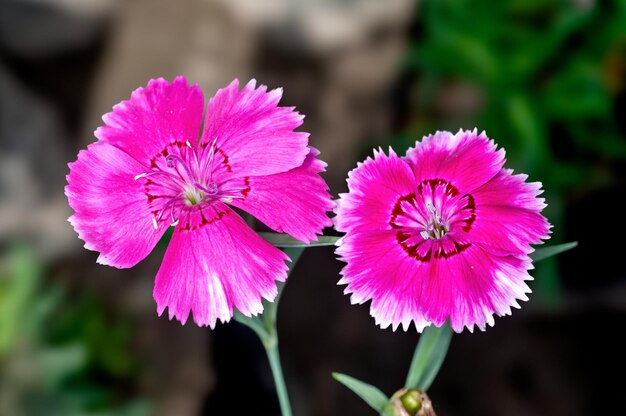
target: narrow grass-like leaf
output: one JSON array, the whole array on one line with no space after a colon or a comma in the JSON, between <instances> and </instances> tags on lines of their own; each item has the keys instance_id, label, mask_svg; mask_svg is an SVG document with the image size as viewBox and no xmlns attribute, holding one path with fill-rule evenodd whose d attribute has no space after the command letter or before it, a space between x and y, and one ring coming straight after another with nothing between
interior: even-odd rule
<instances>
[{"instance_id":1,"label":"narrow grass-like leaf","mask_svg":"<svg viewBox=\"0 0 626 416\"><path fill-rule=\"evenodd\" d=\"M348 388L360 397L371 407L379 413L383 412L384 408L387 404L389 400L387 396L376 387L344 374L334 372L332 374L333 378Z\"/></svg>"},{"instance_id":2,"label":"narrow grass-like leaf","mask_svg":"<svg viewBox=\"0 0 626 416\"><path fill-rule=\"evenodd\" d=\"M300 247L310 247L333 246L340 237L334 236L318 236L318 241L312 241L308 244L299 241L287 234L282 233L264 232L259 232L259 235L271 244L277 247L285 248Z\"/></svg>"},{"instance_id":3,"label":"narrow grass-like leaf","mask_svg":"<svg viewBox=\"0 0 626 416\"><path fill-rule=\"evenodd\" d=\"M556 255L574 248L578 245L578 242L571 242L567 243L556 245L539 248L529 255L532 259L534 263Z\"/></svg>"},{"instance_id":4,"label":"narrow grass-like leaf","mask_svg":"<svg viewBox=\"0 0 626 416\"><path fill-rule=\"evenodd\" d=\"M453 332L449 323L446 323L439 328L432 326L427 327L421 335L412 360L407 378L405 387L410 388L419 388L426 390L430 387L436 376L446 356Z\"/></svg>"}]
</instances>

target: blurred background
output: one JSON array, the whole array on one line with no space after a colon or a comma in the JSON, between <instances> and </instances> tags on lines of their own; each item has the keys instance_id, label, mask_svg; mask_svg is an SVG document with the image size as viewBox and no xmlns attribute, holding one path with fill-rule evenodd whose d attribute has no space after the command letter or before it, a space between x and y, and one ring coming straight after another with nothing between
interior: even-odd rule
<instances>
[{"instance_id":1,"label":"blurred background","mask_svg":"<svg viewBox=\"0 0 626 416\"><path fill-rule=\"evenodd\" d=\"M626 414L623 397L626 343L619 335L626 325L625 211L620 201L626 192L626 1L622 0L385 0L184 0L0 0L0 415L279 415L271 377L261 344L249 330L234 322L211 331L157 317L151 288L166 245L161 244L147 259L129 271L96 265L96 253L86 251L66 220L71 213L63 192L68 163L91 141L102 114L152 77L182 75L201 85L207 97L236 77L286 89L282 104L295 106L307 116L303 127L329 166L326 176L334 195L345 190L345 174L377 146L391 145L400 153L434 130L478 127L507 149L508 166L544 183L549 206L545 212L554 226L552 243L579 240L576 250L537 265L531 301L483 333L455 335L445 364L430 393L439 415L553 415ZM336 284L341 266L329 248L308 249L290 279L281 302L279 321L283 364L296 416L371 415L366 405L330 377L331 370L344 372L376 385L389 395L402 386L418 333L377 329L365 306L352 306Z\"/></svg>"}]
</instances>

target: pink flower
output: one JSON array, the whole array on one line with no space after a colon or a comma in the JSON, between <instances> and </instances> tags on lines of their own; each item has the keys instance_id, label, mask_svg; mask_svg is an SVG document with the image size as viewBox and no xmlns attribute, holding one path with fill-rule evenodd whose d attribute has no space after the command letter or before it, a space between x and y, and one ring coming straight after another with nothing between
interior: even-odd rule
<instances>
[{"instance_id":1,"label":"pink flower","mask_svg":"<svg viewBox=\"0 0 626 416\"><path fill-rule=\"evenodd\" d=\"M526 300L530 291L525 281L532 279L528 272L533 267L528 254L534 250L530 244L538 244L548 237L550 225L540 213L545 206L540 183L526 183L527 175L514 175L512 170L504 169L505 153L483 134L478 135L475 131L441 132L425 138L400 159L390 148L388 157L380 150L350 172L348 180L349 192L340 196L335 223L338 230L347 233L338 243L337 253L346 264L339 284L347 284L346 293L351 293L351 302L361 304L371 299L371 314L384 329L392 324L394 331L401 322L405 331L413 320L419 332L430 323L440 326L449 319L453 329L460 333L465 325L471 332L475 324L484 331L486 324L494 325L493 314L501 315L511 314L511 306L519 308L518 300Z\"/></svg>"},{"instance_id":2,"label":"pink flower","mask_svg":"<svg viewBox=\"0 0 626 416\"><path fill-rule=\"evenodd\" d=\"M171 224L175 229L155 282L154 295L160 315L168 306L170 315L185 323L191 310L196 324L214 327L217 319L226 322L233 316L233 307L247 316L262 313L262 298L272 301L277 293L276 282L287 278L286 255L256 234L228 204L248 212L276 231L287 233L304 242L317 239L316 234L332 223L326 214L333 206L324 181L319 175L326 165L316 158L319 152L308 145L308 133L292 131L302 124L303 117L291 107L278 107L282 89L267 91L265 86L256 88L253 80L240 91L237 79L209 100L203 125L204 97L198 85L189 87L184 77L177 77L172 83L162 79L151 80L146 87L135 90L128 101L121 102L102 118L106 124L95 131L98 141L79 153L77 161L70 164L66 194L75 214L69 219L88 249L100 252L99 263L120 268L132 267L148 255Z\"/></svg>"}]
</instances>

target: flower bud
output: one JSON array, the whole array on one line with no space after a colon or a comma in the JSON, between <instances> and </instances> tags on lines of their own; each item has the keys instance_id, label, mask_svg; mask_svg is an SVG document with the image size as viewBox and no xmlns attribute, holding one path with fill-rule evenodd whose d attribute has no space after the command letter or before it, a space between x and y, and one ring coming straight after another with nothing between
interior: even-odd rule
<instances>
[{"instance_id":1,"label":"flower bud","mask_svg":"<svg viewBox=\"0 0 626 416\"><path fill-rule=\"evenodd\" d=\"M423 390L419 389L408 389L404 388L397 391L391 398L389 403L385 409L384 414L386 416L436 416L429 398Z\"/></svg>"}]
</instances>

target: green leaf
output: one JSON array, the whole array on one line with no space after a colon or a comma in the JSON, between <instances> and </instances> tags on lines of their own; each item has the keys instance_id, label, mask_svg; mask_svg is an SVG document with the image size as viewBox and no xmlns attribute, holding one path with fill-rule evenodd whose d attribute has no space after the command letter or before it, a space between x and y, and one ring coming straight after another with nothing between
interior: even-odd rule
<instances>
[{"instance_id":1,"label":"green leaf","mask_svg":"<svg viewBox=\"0 0 626 416\"><path fill-rule=\"evenodd\" d=\"M53 347L45 348L36 355L43 370L42 378L49 387L53 387L58 385L66 378L80 370L87 362L87 352L85 346L80 343L77 342L59 347Z\"/></svg>"},{"instance_id":2,"label":"green leaf","mask_svg":"<svg viewBox=\"0 0 626 416\"><path fill-rule=\"evenodd\" d=\"M543 247L538 249L529 255L532 259L534 263L556 255L574 248L578 245L578 242L572 242L551 246Z\"/></svg>"},{"instance_id":3,"label":"green leaf","mask_svg":"<svg viewBox=\"0 0 626 416\"><path fill-rule=\"evenodd\" d=\"M430 387L436 376L446 356L453 332L449 323L445 323L444 325L438 328L434 326L427 327L421 335L412 360L407 378L405 387L410 388L419 388L426 390Z\"/></svg>"},{"instance_id":4,"label":"green leaf","mask_svg":"<svg viewBox=\"0 0 626 416\"><path fill-rule=\"evenodd\" d=\"M383 411L389 400L387 396L376 387L344 374L334 372L332 374L333 378L348 388L360 397L371 407L379 413Z\"/></svg>"},{"instance_id":5,"label":"green leaf","mask_svg":"<svg viewBox=\"0 0 626 416\"><path fill-rule=\"evenodd\" d=\"M0 257L0 265L2 269L0 273L0 357L7 353L15 343L19 337L20 332L26 332L38 335L37 325L41 322L34 322L32 312L33 305L37 302L37 289L42 277L42 267L36 256L35 252L28 246L19 243L10 247L7 254Z\"/></svg>"},{"instance_id":6,"label":"green leaf","mask_svg":"<svg viewBox=\"0 0 626 416\"><path fill-rule=\"evenodd\" d=\"M317 241L312 241L308 244L299 241L287 234L282 233L264 232L259 232L259 235L271 244L277 247L287 248L298 247L310 247L329 246L333 246L340 237L334 236L319 236Z\"/></svg>"}]
</instances>

